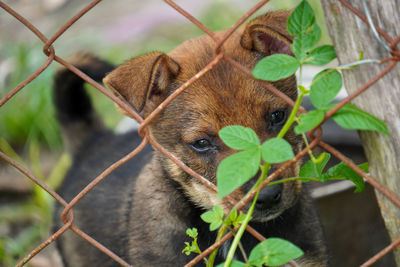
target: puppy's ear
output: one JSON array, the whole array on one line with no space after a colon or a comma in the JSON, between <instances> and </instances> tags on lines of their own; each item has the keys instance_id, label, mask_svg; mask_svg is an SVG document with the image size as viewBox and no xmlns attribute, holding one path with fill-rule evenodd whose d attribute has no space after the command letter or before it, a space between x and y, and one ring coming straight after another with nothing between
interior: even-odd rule
<instances>
[{"instance_id":1,"label":"puppy's ear","mask_svg":"<svg viewBox=\"0 0 400 267\"><path fill-rule=\"evenodd\" d=\"M104 84L116 94L120 98L129 102L135 109L135 110L143 115L146 115L157 107L167 96L167 88L171 81L178 75L180 68L178 64L167 55L159 52L155 52L136 58L130 60L120 66L106 76L103 80ZM124 112L120 108L120 112Z\"/></svg>"},{"instance_id":2,"label":"puppy's ear","mask_svg":"<svg viewBox=\"0 0 400 267\"><path fill-rule=\"evenodd\" d=\"M290 45L292 41L292 37L288 33L286 28L287 20L290 15L290 11L279 11L277 12L269 13L256 18L248 23L241 38L241 46L246 49L253 50L263 53L267 56L276 53L291 54Z\"/></svg>"}]
</instances>

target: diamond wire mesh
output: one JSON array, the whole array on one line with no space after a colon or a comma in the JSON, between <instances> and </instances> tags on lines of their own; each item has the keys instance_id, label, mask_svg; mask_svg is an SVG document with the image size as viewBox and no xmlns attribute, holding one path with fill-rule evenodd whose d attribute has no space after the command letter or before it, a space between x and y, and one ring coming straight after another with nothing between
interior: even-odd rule
<instances>
[{"instance_id":1,"label":"diamond wire mesh","mask_svg":"<svg viewBox=\"0 0 400 267\"><path fill-rule=\"evenodd\" d=\"M0 108L16 94L43 72L54 61L60 63L90 84L120 106L132 117L140 123L139 132L143 138L142 143L130 153L113 164L84 188L73 200L68 203L29 171L0 150L0 157L13 166L48 193L65 207L61 217L65 225L44 241L20 261L17 266L21 266L29 262L31 258L67 231L71 230L123 266L132 266L117 255L72 224L74 219L73 206L110 173L123 164L134 157L149 143L169 158L185 171L198 180L213 191L217 190L215 185L188 167L153 139L149 135L147 127L162 110L176 97L193 83L223 60L252 78L251 71L225 54L223 48L223 44L240 25L255 12L270 0L263 0L258 3L241 17L231 28L227 30L222 38L218 38L214 33L194 17L171 0L164 1L178 11L213 39L215 43L215 58L206 66L194 76L186 82L171 95L152 113L145 120L125 102L116 97L95 81L75 67L56 55L52 44L78 20L98 4L102 0L94 0L66 23L49 39L26 19L0 0L0 7L6 12L22 23L44 43L43 53L48 57L41 67L24 80L0 100ZM377 190L393 202L396 206L400 208L400 199L392 192L381 184L372 176L364 172L356 165L337 150L320 139L322 135L321 125L339 109L370 87L386 74L391 71L400 59L400 53L397 49L397 45L400 41L400 37L392 39L384 30L378 28L378 33L387 40L391 40L390 45L392 57L384 60L382 62L390 61L384 70L368 81L352 94L341 101L330 111L326 113L324 121L309 134L311 141L308 148L312 149L318 145L349 166ZM300 151L297 155L274 172L258 187L263 188L285 170L290 167L307 154L307 148ZM193 266L232 237L232 233L228 233L218 242L206 249L202 253L192 260L185 266ZM362 265L369 266L400 245L400 237ZM294 102L290 98L267 82L257 80L261 85L293 106ZM340 0L342 4L366 22L366 18L346 1ZM243 208L254 196L257 190L256 188L252 193L238 203L238 209ZM249 225L246 230L261 241L266 239ZM297 266L296 262L290 261L291 266ZM234 200L228 197L229 202L236 204ZM306 112L302 107L299 112Z\"/></svg>"}]
</instances>

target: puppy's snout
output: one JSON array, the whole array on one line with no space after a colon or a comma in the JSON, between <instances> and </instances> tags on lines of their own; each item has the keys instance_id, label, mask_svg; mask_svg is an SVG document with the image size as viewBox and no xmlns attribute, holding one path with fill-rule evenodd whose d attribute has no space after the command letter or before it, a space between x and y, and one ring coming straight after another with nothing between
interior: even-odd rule
<instances>
[{"instance_id":1,"label":"puppy's snout","mask_svg":"<svg viewBox=\"0 0 400 267\"><path fill-rule=\"evenodd\" d=\"M268 186L262 189L260 193L256 203L256 207L259 209L267 209L272 207L277 204L281 201L283 185L281 184L275 184L277 185Z\"/></svg>"}]
</instances>

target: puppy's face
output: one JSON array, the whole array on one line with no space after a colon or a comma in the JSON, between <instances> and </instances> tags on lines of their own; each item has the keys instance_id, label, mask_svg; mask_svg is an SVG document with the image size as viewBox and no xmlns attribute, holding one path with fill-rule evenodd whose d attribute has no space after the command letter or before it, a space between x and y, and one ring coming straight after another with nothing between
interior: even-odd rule
<instances>
[{"instance_id":1,"label":"puppy's face","mask_svg":"<svg viewBox=\"0 0 400 267\"><path fill-rule=\"evenodd\" d=\"M199 174L216 184L216 168L224 158L236 152L226 146L218 136L219 130L230 125L240 125L251 128L256 132L262 142L277 135L289 115L291 108L288 104L268 91L256 81L224 61L222 61L191 85L169 104L165 108L150 127L152 136L169 151ZM131 60L118 68L107 76L103 82L117 94L126 100L146 118L163 100L202 69L215 58L214 43L209 37L204 36L184 43L169 54L155 53ZM245 28L231 36L223 46L225 54L251 70L260 59L273 53L289 53L290 38L285 29L288 12L278 12L259 17L248 24ZM253 217L261 222L275 217L294 204L300 193L300 183L286 183L281 187L267 188L262 191L266 197L260 199ZM161 163L171 178L178 182L195 204L208 209L217 204L222 205L227 209L232 206L226 201L217 199L216 194L183 171L171 161L162 158ZM296 97L296 82L294 76L274 83L275 87L292 97ZM231 197L238 200L244 196L258 177L254 179L232 193ZM285 137L297 153L300 140L290 131ZM292 177L298 174L298 166L284 172L281 177ZM217 35L222 38L223 32ZM280 166L273 166L274 170Z\"/></svg>"}]
</instances>

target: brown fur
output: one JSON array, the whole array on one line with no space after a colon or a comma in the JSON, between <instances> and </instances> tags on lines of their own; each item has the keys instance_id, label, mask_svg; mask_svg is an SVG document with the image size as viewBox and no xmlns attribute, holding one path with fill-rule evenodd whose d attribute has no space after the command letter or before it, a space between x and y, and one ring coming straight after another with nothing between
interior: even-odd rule
<instances>
[{"instance_id":1,"label":"brown fur","mask_svg":"<svg viewBox=\"0 0 400 267\"><path fill-rule=\"evenodd\" d=\"M227 201L217 199L216 194L186 173L160 153L155 151L150 163L143 167L137 164L151 152L146 152L123 168L120 174L114 173L85 197L75 208L77 225L86 229L116 249L119 254L136 266L180 266L191 258L181 255L186 228L196 226L200 232L199 244L203 250L212 243L216 234L207 232L207 227L198 216L205 210L219 204L227 210L232 207ZM282 126L271 123L270 118L271 113L278 110L289 114L291 108L286 102L272 94L257 82L236 69L225 61L221 62L194 83L168 105L149 127L152 137L193 170L216 184L216 169L221 160L236 152L224 145L218 137L218 131L227 125L240 125L252 128L263 142L276 135ZM145 118L168 96L207 65L215 56L215 44L210 37L204 36L185 42L168 54L155 52L128 61L107 75L103 81L116 95L126 101ZM254 213L252 225L264 235L287 238L304 249L306 253L302 260L305 266L327 266L322 234L317 215L305 189L299 181L283 184L279 201L266 205L262 204ZM289 47L291 38L286 31L287 12L276 12L259 17L231 36L223 45L224 53L251 70L262 57L275 53L290 53ZM98 153L98 141L92 141L102 134L98 134L76 148L78 162L60 190L71 197L78 192L78 183L84 183L85 175L93 177L96 171L87 170L83 166L93 157L109 162L119 157ZM96 252L70 256L81 242L71 240L60 245L65 260L72 266L87 266L96 262L90 255ZM121 154L140 141L137 135L114 137L108 133L103 136L127 145L104 146ZM295 76L273 83L276 87L294 99L297 93ZM118 205L115 211L101 209L102 215L93 215L97 199L109 194L110 190L118 190L118 196L105 200L104 205ZM113 227L114 235L103 235L93 228L89 217L84 220L78 218L84 214L90 214L99 218L94 226L106 231ZM291 130L285 137L297 152L301 145L301 140ZM243 197L254 181L250 181L230 195L237 200ZM199 152L194 145L198 139L207 139L212 143L206 152ZM248 234L242 239L247 252L258 242ZM298 175L299 165L283 172L282 177L292 177ZM116 222L98 221L114 215ZM106 181L122 180L121 186ZM92 150L96 155L80 156ZM224 257L224 249L221 249L220 260ZM79 258L70 261L69 257ZM222 37L223 31L216 35ZM119 204L109 203L117 200ZM119 235L123 240L117 241ZM267 187L264 191L273 190Z\"/></svg>"}]
</instances>

